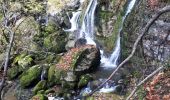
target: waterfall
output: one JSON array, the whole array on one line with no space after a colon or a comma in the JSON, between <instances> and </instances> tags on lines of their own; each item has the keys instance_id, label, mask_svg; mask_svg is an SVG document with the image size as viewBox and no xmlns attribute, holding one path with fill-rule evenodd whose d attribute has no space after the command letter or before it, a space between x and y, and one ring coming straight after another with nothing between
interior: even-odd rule
<instances>
[{"instance_id":1,"label":"waterfall","mask_svg":"<svg viewBox=\"0 0 170 100\"><path fill-rule=\"evenodd\" d=\"M80 17L81 11L76 11L78 12L72 12L73 15L71 19L70 18L71 28L69 29L64 30L64 31L73 32L78 29L79 24L78 21L80 20L78 20Z\"/></svg>"},{"instance_id":2,"label":"waterfall","mask_svg":"<svg viewBox=\"0 0 170 100\"><path fill-rule=\"evenodd\" d=\"M137 0L131 0L128 6L125 14L122 19L121 27L119 29L118 37L117 38L116 45L113 52L110 57L110 58L105 57L103 53L102 56L101 62L104 64L103 67L112 68L116 67L117 65L120 54L121 47L119 46L121 46L120 43L120 33L122 30L124 21L127 16L131 11L136 1Z\"/></svg>"},{"instance_id":3,"label":"waterfall","mask_svg":"<svg viewBox=\"0 0 170 100\"><path fill-rule=\"evenodd\" d=\"M97 0L90 0L89 5L88 5L86 10L85 13L82 24L80 31L80 34L78 38L85 38L87 40L87 44L97 45L96 44L94 41L94 23L95 15L95 11L97 4ZM101 56L101 60L102 66L100 67L111 68L115 68L117 65L120 54L121 47L120 46L120 33L122 30L124 21L127 16L131 11L136 1L137 0L131 0L128 5L126 12L122 19L121 27L119 28L119 32L117 38L116 44L114 49L112 53L109 58L104 55L104 51L102 50L100 50ZM78 12L73 12L73 16L70 21L71 23L71 28L67 30L64 31L68 31L72 32L76 30L78 30L78 26L79 26L78 20L80 16L81 11L76 11ZM79 1L81 2L81 3L85 1L83 0Z\"/></svg>"},{"instance_id":4,"label":"waterfall","mask_svg":"<svg viewBox=\"0 0 170 100\"><path fill-rule=\"evenodd\" d=\"M85 12L85 14L82 25L80 33L80 37L78 38L85 38L87 40L87 44L91 44L96 45L96 44L93 39L94 39L94 23L95 11L97 4L97 0L91 0Z\"/></svg>"}]
</instances>

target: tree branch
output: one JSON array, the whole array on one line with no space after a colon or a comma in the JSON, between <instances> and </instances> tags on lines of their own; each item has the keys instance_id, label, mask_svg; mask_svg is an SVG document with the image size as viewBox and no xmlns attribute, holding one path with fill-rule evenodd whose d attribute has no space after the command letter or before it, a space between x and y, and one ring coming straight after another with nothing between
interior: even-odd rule
<instances>
[{"instance_id":1,"label":"tree branch","mask_svg":"<svg viewBox=\"0 0 170 100\"><path fill-rule=\"evenodd\" d=\"M138 37L135 42L133 46L131 54L122 62L118 65L118 66L107 79L106 81L105 81L94 90L90 93L87 95L89 96L96 92L98 90L103 87L104 84L110 80L121 67L131 59L136 51L137 47L137 46L142 38L148 31L152 24L163 14L167 12L170 12L170 6L167 6L163 8L156 13L153 17L147 24L142 31L142 32Z\"/></svg>"},{"instance_id":2,"label":"tree branch","mask_svg":"<svg viewBox=\"0 0 170 100\"><path fill-rule=\"evenodd\" d=\"M4 16L4 23L3 27L8 31L10 36L9 43L7 46L6 53L5 62L3 75L0 85L0 95L3 88L5 82L5 78L7 74L7 71L9 63L10 55L13 44L15 34L12 29L12 28L7 25L9 19L8 19L7 15L8 13L5 8L6 8L5 1L2 6L2 8ZM0 100L2 99L1 97Z\"/></svg>"},{"instance_id":3,"label":"tree branch","mask_svg":"<svg viewBox=\"0 0 170 100\"><path fill-rule=\"evenodd\" d=\"M149 75L143 80L139 83L138 82L137 86L135 86L134 90L133 90L129 96L128 96L126 100L128 100L132 97L139 87L143 84L148 80L151 78L160 71L164 69L164 67L159 67L159 68Z\"/></svg>"}]
</instances>

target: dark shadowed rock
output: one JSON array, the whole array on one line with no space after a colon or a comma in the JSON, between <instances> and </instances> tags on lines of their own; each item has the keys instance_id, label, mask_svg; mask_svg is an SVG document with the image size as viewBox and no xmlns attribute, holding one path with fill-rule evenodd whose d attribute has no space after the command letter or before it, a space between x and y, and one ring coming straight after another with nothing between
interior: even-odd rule
<instances>
[{"instance_id":1,"label":"dark shadowed rock","mask_svg":"<svg viewBox=\"0 0 170 100\"><path fill-rule=\"evenodd\" d=\"M75 43L75 47L77 47L78 49L78 47L86 45L87 41L85 38L81 38L77 39Z\"/></svg>"}]
</instances>

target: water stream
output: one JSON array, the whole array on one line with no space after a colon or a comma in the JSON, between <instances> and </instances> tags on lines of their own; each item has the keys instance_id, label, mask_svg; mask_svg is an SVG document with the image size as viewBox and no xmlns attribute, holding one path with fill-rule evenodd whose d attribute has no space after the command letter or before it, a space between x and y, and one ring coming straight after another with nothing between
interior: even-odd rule
<instances>
[{"instance_id":1,"label":"water stream","mask_svg":"<svg viewBox=\"0 0 170 100\"><path fill-rule=\"evenodd\" d=\"M90 0L89 5L88 5L86 10L85 13L82 24L81 29L78 29L79 24L78 22L81 11L80 11L73 13L73 16L70 21L71 23L71 29L65 30L72 32L76 30L80 30L79 38L85 38L87 40L87 44L97 45L96 44L94 41L94 29L95 11L97 4L97 0ZM120 45L120 39L121 41L120 33L122 30L124 21L127 16L131 11L136 1L137 0L131 0L128 5L127 8L126 12L122 19L121 27L119 28L119 32L117 38L116 45L110 57L106 57L103 50L100 50L101 56L101 67L108 68L115 68L117 66L121 48ZM109 92L114 91L115 87L114 85L110 86L108 85L110 84L106 84L103 88L98 91L103 92ZM84 91L88 92L91 90L88 87L84 89ZM81 0L81 4L83 1L85 0ZM103 77L103 74L102 75Z\"/></svg>"}]
</instances>

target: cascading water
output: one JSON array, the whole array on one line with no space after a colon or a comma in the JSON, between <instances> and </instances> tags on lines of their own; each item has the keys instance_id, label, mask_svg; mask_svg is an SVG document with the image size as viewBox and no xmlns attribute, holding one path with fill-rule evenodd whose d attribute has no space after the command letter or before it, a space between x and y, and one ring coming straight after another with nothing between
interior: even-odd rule
<instances>
[{"instance_id":1,"label":"cascading water","mask_svg":"<svg viewBox=\"0 0 170 100\"><path fill-rule=\"evenodd\" d=\"M77 11L79 12L73 12L73 15L71 19L70 18L71 28L66 30L64 31L67 31L72 32L76 30L77 30L79 25L78 20L80 16L81 11Z\"/></svg>"},{"instance_id":2,"label":"cascading water","mask_svg":"<svg viewBox=\"0 0 170 100\"><path fill-rule=\"evenodd\" d=\"M97 0L90 0L89 4L86 10L82 24L80 31L80 34L78 38L85 38L87 40L87 44L97 45L96 44L94 41L94 23L95 15L95 11L97 4ZM119 58L120 52L120 33L122 30L124 21L126 17L130 12L134 5L136 1L137 0L131 0L127 8L127 10L122 20L121 27L119 29L119 33L117 38L116 45L113 52L109 58L105 56L104 55L104 51L102 50L100 50L101 56L101 63L103 63L103 66L101 67L110 68L114 68L118 65L117 64ZM78 28L79 24L78 21L81 11L79 11L74 13L73 12L73 16L70 21L71 23L71 29L66 30L64 31L68 31L72 32L76 30L78 30L79 26ZM101 92L109 92L114 91L116 86L115 85L111 85L107 84L103 88L98 91ZM84 92L88 92L91 91L89 87L88 87L84 89ZM80 0L81 4L84 0Z\"/></svg>"},{"instance_id":3,"label":"cascading water","mask_svg":"<svg viewBox=\"0 0 170 100\"><path fill-rule=\"evenodd\" d=\"M131 0L127 8L127 10L125 14L122 19L121 28L120 26L119 31L117 39L115 48L113 52L110 57L110 58L105 57L103 53L102 53L101 57L102 55L101 63L105 64L103 66L103 67L112 68L116 67L117 66L120 53L121 48L120 45L120 33L122 30L124 21L127 16L131 11L136 1L137 0ZM101 52L103 52L102 50Z\"/></svg>"},{"instance_id":4,"label":"cascading water","mask_svg":"<svg viewBox=\"0 0 170 100\"><path fill-rule=\"evenodd\" d=\"M85 14L82 25L80 33L80 37L78 38L85 38L87 40L87 44L91 44L96 45L96 44L93 39L94 39L94 23L95 11L97 4L97 0L91 0L89 4L85 13Z\"/></svg>"}]
</instances>

